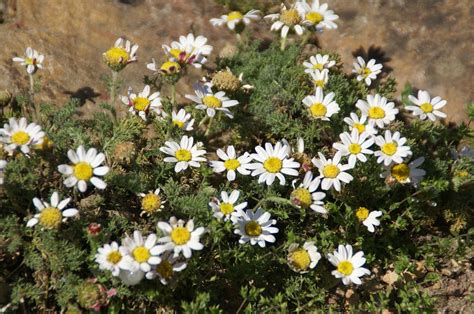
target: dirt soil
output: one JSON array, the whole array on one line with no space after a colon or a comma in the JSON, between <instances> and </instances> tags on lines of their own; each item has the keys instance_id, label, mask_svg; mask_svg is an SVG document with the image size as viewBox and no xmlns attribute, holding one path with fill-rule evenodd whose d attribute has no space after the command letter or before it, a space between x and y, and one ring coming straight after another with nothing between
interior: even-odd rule
<instances>
[{"instance_id":1,"label":"dirt soil","mask_svg":"<svg viewBox=\"0 0 474 314\"><path fill-rule=\"evenodd\" d=\"M139 62L124 70L122 76L126 84L122 94L129 85L137 89L142 87L143 74L149 73L145 66L152 58L163 59L161 45L191 31L208 37L216 55L226 43L236 41L226 29L215 30L208 22L210 18L219 16L225 11L212 0L91 0L69 1L45 0L0 0L0 73L0 88L8 88L16 92L27 87L28 82L23 69L11 61L12 57L23 54L26 46L32 46L45 55L45 69L41 73L42 88L40 100L63 104L71 96L81 98L87 111L93 108L100 99L107 99L107 92L100 78L109 71L102 61L101 54L112 46L117 37L123 36L141 45L138 51ZM416 88L425 89L448 100L448 120L459 122L466 119L465 105L473 99L473 87L474 59L472 19L474 12L474 2L467 0L372 0L360 1L332 0L328 3L340 17L338 30L325 32L317 38L322 47L340 52L349 72L355 55L365 53L383 60L386 68L398 79L400 91L406 82L411 82ZM178 88L182 95L191 91L191 83L203 73L191 70L191 77L181 82ZM268 24L257 27L259 37L272 38Z\"/></svg>"}]
</instances>

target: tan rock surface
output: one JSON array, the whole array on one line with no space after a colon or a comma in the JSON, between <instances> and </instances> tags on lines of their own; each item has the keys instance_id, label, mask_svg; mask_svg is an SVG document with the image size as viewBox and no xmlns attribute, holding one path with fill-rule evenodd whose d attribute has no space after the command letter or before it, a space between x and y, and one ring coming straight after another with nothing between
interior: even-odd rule
<instances>
[{"instance_id":1,"label":"tan rock surface","mask_svg":"<svg viewBox=\"0 0 474 314\"><path fill-rule=\"evenodd\" d=\"M102 61L101 54L113 45L116 38L123 36L141 45L138 51L139 62L126 68L122 73L126 85L122 91L129 85L137 89L142 87L143 75L149 73L145 66L152 57L158 59L163 58L161 45L191 31L205 35L215 48L214 55L230 40L234 40L232 35L225 29L216 30L208 22L209 18L219 16L224 10L210 0L4 0L7 5L2 9L4 21L0 26L0 70L3 74L0 78L0 87L15 91L26 88L27 80L23 69L11 61L12 56L23 54L26 46L32 46L46 56L45 70L41 72L42 82L41 100L63 104L72 94L85 98L89 96L97 102L108 97L104 84L100 78L109 71ZM438 95L448 100L449 119L458 122L466 118L464 106L473 99L473 79L474 59L472 20L473 2L469 0L367 0L361 1L333 0L328 2L340 17L338 30L326 32L319 36L320 45L324 48L334 49L341 54L349 72L358 47L366 52L372 47L379 47L398 81L399 93L406 81L410 82L417 88L428 90L433 96ZM183 94L191 91L190 82L198 77L203 72L192 70L193 75L178 86L178 91ZM269 25L259 27L259 36L270 37ZM92 101L86 101L84 110L96 106Z\"/></svg>"}]
</instances>

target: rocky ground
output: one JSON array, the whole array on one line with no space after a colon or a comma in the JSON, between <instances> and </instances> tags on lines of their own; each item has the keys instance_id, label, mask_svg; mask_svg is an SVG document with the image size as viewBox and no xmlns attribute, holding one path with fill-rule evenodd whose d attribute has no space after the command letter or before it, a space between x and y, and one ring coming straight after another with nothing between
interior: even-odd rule
<instances>
[{"instance_id":1,"label":"rocky ground","mask_svg":"<svg viewBox=\"0 0 474 314\"><path fill-rule=\"evenodd\" d=\"M224 29L217 31L208 23L209 18L218 16L224 12L213 0L190 1L186 0L96 0L66 1L0 0L0 70L3 74L0 78L0 88L8 88L16 91L26 87L27 81L22 68L12 62L11 58L24 52L26 46L32 46L46 55L45 70L41 72L42 85L41 100L62 104L71 96L85 99L85 110L91 109L99 99L107 99L107 92L100 78L109 71L102 61L101 54L111 46L117 37L123 36L139 44L139 62L123 71L123 77L127 84L137 88L141 88L143 75L146 71L145 64L153 57L158 59L163 58L161 45L191 31L207 36L217 52L228 42L235 39ZM472 44L473 34L471 25L474 12L473 2L469 0L452 1L448 0L367 0L363 1L331 0L330 5L340 17L338 30L326 32L318 37L319 46L340 52L349 72L355 55L365 53L383 60L386 68L398 79L400 91L406 82L411 82L416 88L425 89L448 100L449 120L459 122L466 119L465 105L473 99L474 48ZM201 72L195 71L189 80L183 80L178 88L183 93L191 91L190 82L197 78ZM266 25L258 28L258 37L273 37Z\"/></svg>"}]
</instances>

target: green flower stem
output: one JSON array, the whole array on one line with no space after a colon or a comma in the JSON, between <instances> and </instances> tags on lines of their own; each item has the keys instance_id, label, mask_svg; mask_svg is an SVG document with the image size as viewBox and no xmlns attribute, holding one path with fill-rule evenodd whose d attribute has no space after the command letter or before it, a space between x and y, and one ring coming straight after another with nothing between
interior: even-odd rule
<instances>
[{"instance_id":1,"label":"green flower stem","mask_svg":"<svg viewBox=\"0 0 474 314\"><path fill-rule=\"evenodd\" d=\"M34 92L35 94L34 87L34 78L33 74L29 74L29 94L30 102L34 108L34 119L39 122L40 118L40 111L39 104L35 104L34 99Z\"/></svg>"},{"instance_id":2,"label":"green flower stem","mask_svg":"<svg viewBox=\"0 0 474 314\"><path fill-rule=\"evenodd\" d=\"M254 209L255 210L261 206L263 204L267 202L273 202L279 204L285 205L289 205L293 207L295 207L293 203L288 199L280 197L279 197L272 196L261 199L255 206Z\"/></svg>"},{"instance_id":3,"label":"green flower stem","mask_svg":"<svg viewBox=\"0 0 474 314\"><path fill-rule=\"evenodd\" d=\"M209 135L212 125L214 119L214 115L213 117L210 117L208 127L207 125L207 129L204 135L207 136Z\"/></svg>"},{"instance_id":4,"label":"green flower stem","mask_svg":"<svg viewBox=\"0 0 474 314\"><path fill-rule=\"evenodd\" d=\"M171 84L171 101L173 110L176 109L176 82L175 82Z\"/></svg>"},{"instance_id":5,"label":"green flower stem","mask_svg":"<svg viewBox=\"0 0 474 314\"><path fill-rule=\"evenodd\" d=\"M118 72L112 70L112 75L110 89L110 101L111 105L114 105L116 96L117 82L118 76Z\"/></svg>"},{"instance_id":6,"label":"green flower stem","mask_svg":"<svg viewBox=\"0 0 474 314\"><path fill-rule=\"evenodd\" d=\"M281 51L284 51L285 50L287 37L282 37L281 40L281 48L280 46Z\"/></svg>"}]
</instances>

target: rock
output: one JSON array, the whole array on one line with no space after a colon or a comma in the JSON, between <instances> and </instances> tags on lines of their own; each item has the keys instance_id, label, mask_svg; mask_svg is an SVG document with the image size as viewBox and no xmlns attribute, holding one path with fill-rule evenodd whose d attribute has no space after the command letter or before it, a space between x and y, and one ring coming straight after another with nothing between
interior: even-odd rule
<instances>
[{"instance_id":1,"label":"rock","mask_svg":"<svg viewBox=\"0 0 474 314\"><path fill-rule=\"evenodd\" d=\"M231 46L237 42L234 36L224 28L215 29L209 22L210 18L219 16L226 11L212 0L186 1L146 0L94 0L66 1L0 0L0 70L3 74L0 78L0 89L9 89L15 94L28 88L28 80L24 69L10 59L24 53L26 47L31 46L45 55L45 69L38 72L42 88L36 99L62 105L71 97L80 98L83 112L90 112L99 103L108 99L107 91L101 77L110 72L102 59L102 53L112 46L117 37L124 37L139 45L137 63L129 65L121 74L124 84L119 94L125 94L129 85L138 90L143 87L143 75L152 73L145 68L153 56L158 61L163 61L165 57L160 46L190 32L205 35L214 47L211 59L222 53L232 53ZM459 122L466 119L465 105L474 98L470 82L473 73L471 23L472 1L466 0L413 1L403 0L390 1L378 0L363 1L331 0L328 5L340 16L337 30L327 31L317 36L321 47L341 52L346 71L350 73L355 54L370 55L384 61L385 70L396 77L399 83L397 97L406 82L410 82L417 88L428 90L432 96L440 96L448 101L446 108L449 120ZM179 96L192 92L192 83L207 71L191 69L189 76L180 81L177 88ZM276 34L269 32L270 24L260 21L260 25L249 28L259 30L252 35L261 38L275 38ZM178 97L178 101L184 101L184 97Z\"/></svg>"}]
</instances>

